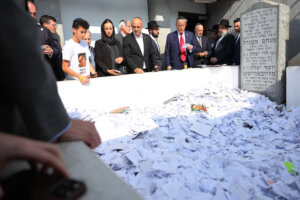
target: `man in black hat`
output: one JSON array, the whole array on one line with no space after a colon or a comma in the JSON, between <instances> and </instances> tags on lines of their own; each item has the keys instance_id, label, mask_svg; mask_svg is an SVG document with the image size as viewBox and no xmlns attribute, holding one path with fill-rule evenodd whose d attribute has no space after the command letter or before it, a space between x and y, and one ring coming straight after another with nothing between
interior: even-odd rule
<instances>
[{"instance_id":1,"label":"man in black hat","mask_svg":"<svg viewBox=\"0 0 300 200\"><path fill-rule=\"evenodd\" d=\"M228 28L232 26L229 25L229 21L226 19L222 19L219 24L218 26L219 34L219 38L215 46L215 49L211 59L210 60L211 63L214 64L224 64L231 65L232 63L233 50L234 44L234 40L235 42L234 36L229 33L228 32Z\"/></svg>"},{"instance_id":2,"label":"man in black hat","mask_svg":"<svg viewBox=\"0 0 300 200\"><path fill-rule=\"evenodd\" d=\"M157 39L159 35L159 26L156 21L150 21L149 23L148 21L148 26L147 28L150 36L152 40L152 45L154 49L155 53L156 61L157 59L157 64L159 67L159 71L163 70L162 69L162 61L160 53L160 49L159 45L157 41Z\"/></svg>"},{"instance_id":3,"label":"man in black hat","mask_svg":"<svg viewBox=\"0 0 300 200\"><path fill-rule=\"evenodd\" d=\"M234 47L233 62L232 60L234 66L235 65L240 65L240 18L238 18L234 20L234 29L237 34L237 36L235 40Z\"/></svg>"}]
</instances>

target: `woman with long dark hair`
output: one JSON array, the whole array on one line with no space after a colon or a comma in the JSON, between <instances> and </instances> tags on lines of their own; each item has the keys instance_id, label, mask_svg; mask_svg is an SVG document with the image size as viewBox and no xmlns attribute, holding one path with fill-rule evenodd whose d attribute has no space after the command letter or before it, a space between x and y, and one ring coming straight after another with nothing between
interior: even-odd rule
<instances>
[{"instance_id":1,"label":"woman with long dark hair","mask_svg":"<svg viewBox=\"0 0 300 200\"><path fill-rule=\"evenodd\" d=\"M107 19L105 19L101 26L101 31L102 39L96 41L95 46L95 52L96 72L97 70L99 76L117 76L121 74L125 73L124 67L123 64L123 57L122 48L120 43L116 38L115 40L115 35L114 26L111 20Z\"/></svg>"}]
</instances>

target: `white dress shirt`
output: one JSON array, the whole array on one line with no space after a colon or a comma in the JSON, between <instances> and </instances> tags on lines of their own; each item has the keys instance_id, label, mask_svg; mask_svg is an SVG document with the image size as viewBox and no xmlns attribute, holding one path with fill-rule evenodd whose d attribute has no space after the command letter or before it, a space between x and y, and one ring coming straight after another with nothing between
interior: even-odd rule
<instances>
[{"instance_id":1,"label":"white dress shirt","mask_svg":"<svg viewBox=\"0 0 300 200\"><path fill-rule=\"evenodd\" d=\"M144 56L144 45L143 38L143 34L141 33L140 37L138 37L134 34L133 34L139 46L143 56ZM144 61L143 64L143 69L146 69L146 66Z\"/></svg>"}]
</instances>

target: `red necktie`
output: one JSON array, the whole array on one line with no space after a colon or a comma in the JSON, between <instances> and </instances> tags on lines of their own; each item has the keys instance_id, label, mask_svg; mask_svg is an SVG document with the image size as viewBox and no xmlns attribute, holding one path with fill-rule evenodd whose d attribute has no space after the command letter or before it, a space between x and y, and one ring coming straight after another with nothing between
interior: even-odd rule
<instances>
[{"instance_id":1,"label":"red necktie","mask_svg":"<svg viewBox=\"0 0 300 200\"><path fill-rule=\"evenodd\" d=\"M183 48L182 47L184 44L185 43L184 40L182 33L180 33L180 45L181 57L181 61L184 62L186 61L186 50Z\"/></svg>"}]
</instances>

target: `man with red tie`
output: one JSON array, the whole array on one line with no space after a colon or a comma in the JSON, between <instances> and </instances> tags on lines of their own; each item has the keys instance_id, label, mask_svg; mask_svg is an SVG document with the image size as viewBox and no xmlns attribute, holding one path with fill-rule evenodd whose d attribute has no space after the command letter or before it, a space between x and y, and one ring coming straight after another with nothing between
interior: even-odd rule
<instances>
[{"instance_id":1,"label":"man with red tie","mask_svg":"<svg viewBox=\"0 0 300 200\"><path fill-rule=\"evenodd\" d=\"M184 17L179 17L176 21L176 26L177 30L169 34L168 33L165 51L165 59L166 65L168 70L175 69L183 69L189 67L194 67L195 64L194 57L193 53L196 52L197 48L197 44L193 33L185 30L187 23L187 19L183 18Z\"/></svg>"}]
</instances>

